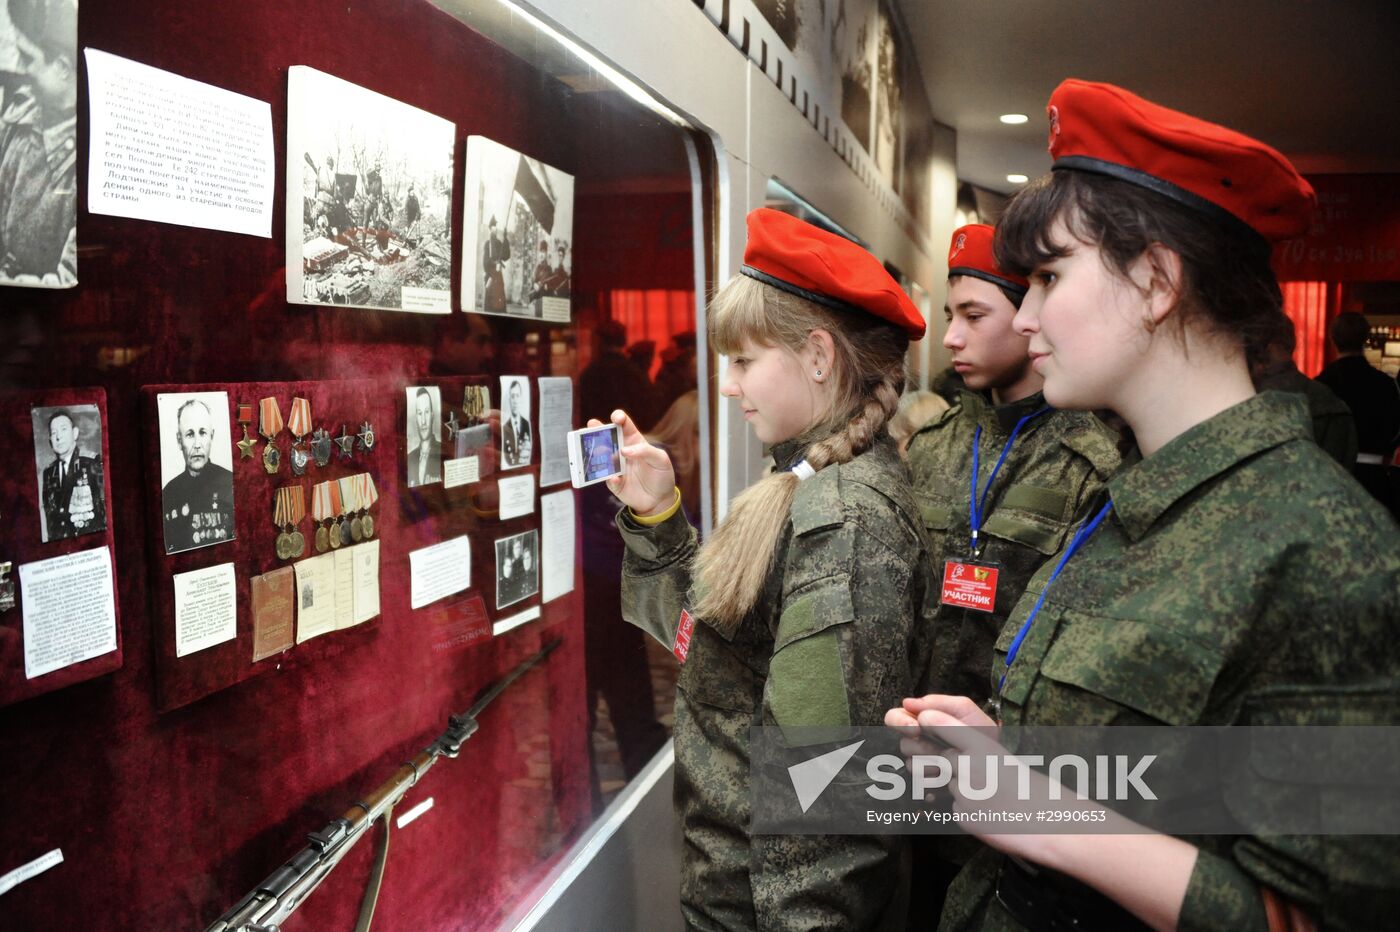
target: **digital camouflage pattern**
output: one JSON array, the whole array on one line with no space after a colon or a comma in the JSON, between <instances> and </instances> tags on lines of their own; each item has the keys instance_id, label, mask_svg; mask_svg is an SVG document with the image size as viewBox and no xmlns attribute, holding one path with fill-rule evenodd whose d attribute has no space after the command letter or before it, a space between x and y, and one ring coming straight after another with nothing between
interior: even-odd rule
<instances>
[{"instance_id":1,"label":"digital camouflage pattern","mask_svg":"<svg viewBox=\"0 0 1400 932\"><path fill-rule=\"evenodd\" d=\"M1113 510L1053 584L1006 677L999 712L1008 725L1227 725L1400 724L1400 530L1382 508L1312 441L1305 402L1294 395L1266 391L1191 429L1109 482ZM1266 930L1257 884L1267 885L1307 911L1321 928L1358 930L1391 927L1400 908L1400 838L1380 836L1210 837L1194 839L1203 849L1185 896L1180 929ZM953 883L940 929L1020 929L993 896L999 854L983 848ZM1052 570L1048 563L1031 582L999 640L990 680L994 687L1003 672L1005 653Z\"/></svg>"},{"instance_id":2,"label":"digital camouflage pattern","mask_svg":"<svg viewBox=\"0 0 1400 932\"><path fill-rule=\"evenodd\" d=\"M926 615L933 583L926 539L920 527L906 468L887 436L849 463L829 466L799 485L765 588L756 608L729 634L696 622L677 684L675 797L685 831L680 904L690 929L903 929L908 880L907 839L879 836L750 836L749 728L754 725L831 726L834 741L848 725L880 725L886 710L914 691L930 652ZM623 511L617 521L628 547L623 566L623 616L673 649L681 610L695 601L689 594L697 536L679 513L655 528L642 528ZM790 467L802 451L790 443L774 449L776 468Z\"/></svg>"},{"instance_id":3,"label":"digital camouflage pattern","mask_svg":"<svg viewBox=\"0 0 1400 932\"><path fill-rule=\"evenodd\" d=\"M1050 411L1025 424L986 498L981 560L1000 565L994 613L938 605L945 559L966 559L970 541L970 496L973 436L980 424L979 489L984 485L1018 419L1047 406L1040 392L1011 404L994 406L977 393L962 390L958 404L914 434L907 449L916 498L932 547L931 555L936 575L933 656L928 680L919 686L918 695L934 692L970 696L981 703L990 698L985 675L992 648L1008 614L1034 572L1065 543L1067 532L1121 464L1117 435L1090 412Z\"/></svg>"}]
</instances>

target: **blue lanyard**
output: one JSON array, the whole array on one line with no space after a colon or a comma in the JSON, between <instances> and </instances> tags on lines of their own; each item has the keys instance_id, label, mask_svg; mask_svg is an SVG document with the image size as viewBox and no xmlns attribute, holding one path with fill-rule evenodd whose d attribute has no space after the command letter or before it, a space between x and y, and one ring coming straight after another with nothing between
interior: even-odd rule
<instances>
[{"instance_id":1,"label":"blue lanyard","mask_svg":"<svg viewBox=\"0 0 1400 932\"><path fill-rule=\"evenodd\" d=\"M996 476L1006 459L1024 425L1033 419L1051 410L1049 405L1019 419L1015 425L979 497L978 492L978 478L980 466L979 448L982 429L980 425L975 430L972 448L972 460L970 502L970 522L971 536L970 553L975 556L977 551L979 532L985 520L983 513L986 498Z\"/></svg>"},{"instance_id":2,"label":"blue lanyard","mask_svg":"<svg viewBox=\"0 0 1400 932\"><path fill-rule=\"evenodd\" d=\"M998 692L1002 689L1008 672L1018 653L1020 646L1029 632L1050 588L1071 558L1090 537L1112 509L1112 502L1110 499L1094 517L1078 529L1039 595L1031 611L1019 629L1009 648L1005 661L1006 670L1002 675L998 685Z\"/></svg>"}]
</instances>

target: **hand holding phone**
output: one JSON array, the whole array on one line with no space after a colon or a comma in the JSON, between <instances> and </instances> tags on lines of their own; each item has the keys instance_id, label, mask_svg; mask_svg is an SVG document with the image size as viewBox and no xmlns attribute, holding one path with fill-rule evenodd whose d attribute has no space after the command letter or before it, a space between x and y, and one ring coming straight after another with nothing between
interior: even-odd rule
<instances>
[{"instance_id":1,"label":"hand holding phone","mask_svg":"<svg viewBox=\"0 0 1400 932\"><path fill-rule=\"evenodd\" d=\"M621 432L621 453L626 465L625 473L607 480L609 490L638 515L644 516L662 512L674 502L675 474L669 457L665 451L649 443L624 410L612 412L611 421ZM590 427L603 427L603 422L593 419L588 422Z\"/></svg>"}]
</instances>

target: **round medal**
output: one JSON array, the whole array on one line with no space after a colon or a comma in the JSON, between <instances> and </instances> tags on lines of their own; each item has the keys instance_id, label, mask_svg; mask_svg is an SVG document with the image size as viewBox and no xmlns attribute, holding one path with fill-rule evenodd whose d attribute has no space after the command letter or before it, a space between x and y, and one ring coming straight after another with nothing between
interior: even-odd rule
<instances>
[{"instance_id":1,"label":"round medal","mask_svg":"<svg viewBox=\"0 0 1400 932\"><path fill-rule=\"evenodd\" d=\"M340 537L342 545L349 546L352 542L351 522L345 520L340 526Z\"/></svg>"},{"instance_id":2,"label":"round medal","mask_svg":"<svg viewBox=\"0 0 1400 932\"><path fill-rule=\"evenodd\" d=\"M361 518L357 516L352 519L350 523L351 527L351 534L354 541L359 542L364 540Z\"/></svg>"},{"instance_id":3,"label":"round medal","mask_svg":"<svg viewBox=\"0 0 1400 932\"><path fill-rule=\"evenodd\" d=\"M364 537L367 540L373 537L375 527L374 520L371 515L367 514L362 517L362 529Z\"/></svg>"},{"instance_id":4,"label":"round medal","mask_svg":"<svg viewBox=\"0 0 1400 932\"><path fill-rule=\"evenodd\" d=\"M280 559L285 560L290 558L290 540L288 536L285 532L279 532L275 542L276 555Z\"/></svg>"},{"instance_id":5,"label":"round medal","mask_svg":"<svg viewBox=\"0 0 1400 932\"><path fill-rule=\"evenodd\" d=\"M275 474L279 471L280 465L280 451L270 440L264 450L263 461L265 469L268 474Z\"/></svg>"},{"instance_id":6,"label":"round medal","mask_svg":"<svg viewBox=\"0 0 1400 932\"><path fill-rule=\"evenodd\" d=\"M329 543L329 535L325 526L318 526L315 535L315 545L317 552L323 553L328 549Z\"/></svg>"},{"instance_id":7,"label":"round medal","mask_svg":"<svg viewBox=\"0 0 1400 932\"><path fill-rule=\"evenodd\" d=\"M342 546L339 522L331 526L328 532L329 544L332 549L337 549Z\"/></svg>"},{"instance_id":8,"label":"round medal","mask_svg":"<svg viewBox=\"0 0 1400 932\"><path fill-rule=\"evenodd\" d=\"M294 531L290 536L290 548L292 557L301 557L305 552L306 543L304 535L298 531Z\"/></svg>"}]
</instances>

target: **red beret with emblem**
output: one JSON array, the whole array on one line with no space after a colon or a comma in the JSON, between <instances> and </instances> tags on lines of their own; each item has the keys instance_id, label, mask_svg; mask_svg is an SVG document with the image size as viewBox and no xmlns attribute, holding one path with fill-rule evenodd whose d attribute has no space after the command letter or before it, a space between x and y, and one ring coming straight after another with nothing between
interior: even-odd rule
<instances>
[{"instance_id":1,"label":"red beret with emblem","mask_svg":"<svg viewBox=\"0 0 1400 932\"><path fill-rule=\"evenodd\" d=\"M912 341L923 337L927 325L912 301L875 256L852 241L777 210L762 208L750 212L747 218L748 237L741 274L836 311L868 313L905 329Z\"/></svg>"},{"instance_id":2,"label":"red beret with emblem","mask_svg":"<svg viewBox=\"0 0 1400 932\"><path fill-rule=\"evenodd\" d=\"M1315 201L1313 188L1281 153L1269 146L1237 132L1148 101L1115 85L1068 79L1053 92L1046 110L1050 121L1049 148L1056 170L1073 169L1106 174L1146 187L1203 212L1239 221L1270 242L1301 236L1309 226Z\"/></svg>"},{"instance_id":3,"label":"red beret with emblem","mask_svg":"<svg viewBox=\"0 0 1400 932\"><path fill-rule=\"evenodd\" d=\"M984 224L968 224L956 230L951 240L948 256L948 277L966 275L982 279L1002 288L1010 289L1024 296L1030 284L1027 279L1004 272L997 265L993 255L994 227Z\"/></svg>"}]
</instances>

